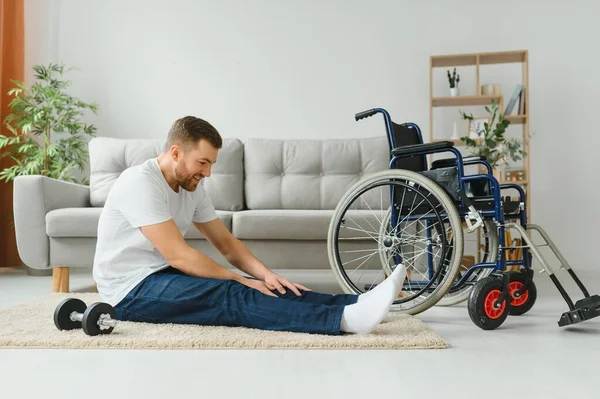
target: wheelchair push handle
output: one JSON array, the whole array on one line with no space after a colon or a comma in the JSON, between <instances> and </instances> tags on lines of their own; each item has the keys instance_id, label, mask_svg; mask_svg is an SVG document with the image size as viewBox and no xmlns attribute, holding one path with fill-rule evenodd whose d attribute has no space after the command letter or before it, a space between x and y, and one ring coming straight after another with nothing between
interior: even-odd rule
<instances>
[{"instance_id":1,"label":"wheelchair push handle","mask_svg":"<svg viewBox=\"0 0 600 399\"><path fill-rule=\"evenodd\" d=\"M379 112L377 109L371 109L369 110L360 112L356 114L355 115L355 120L357 121L374 115Z\"/></svg>"}]
</instances>

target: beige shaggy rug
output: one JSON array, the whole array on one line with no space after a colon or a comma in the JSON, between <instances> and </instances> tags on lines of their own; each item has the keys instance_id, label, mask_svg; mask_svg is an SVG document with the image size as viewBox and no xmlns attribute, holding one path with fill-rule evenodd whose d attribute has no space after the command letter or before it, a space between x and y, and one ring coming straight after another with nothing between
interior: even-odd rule
<instances>
[{"instance_id":1,"label":"beige shaggy rug","mask_svg":"<svg viewBox=\"0 0 600 399\"><path fill-rule=\"evenodd\" d=\"M374 333L367 335L357 335L351 334L336 336L259 330L241 327L227 327L119 322L111 334L91 337L84 334L83 330L59 331L54 325L53 314L57 304L66 297L74 297L82 299L88 305L101 300L97 293L74 293L70 294L54 294L6 309L0 311L0 347L84 348L184 349L197 348L241 348L340 349L437 349L449 347L443 338L429 328L420 320L412 316L391 312Z\"/></svg>"}]
</instances>

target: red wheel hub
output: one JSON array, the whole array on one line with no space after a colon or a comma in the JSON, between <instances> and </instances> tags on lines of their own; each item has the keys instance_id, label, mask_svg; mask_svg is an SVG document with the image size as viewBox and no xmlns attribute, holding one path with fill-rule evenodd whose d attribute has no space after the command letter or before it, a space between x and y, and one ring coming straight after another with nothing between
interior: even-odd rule
<instances>
[{"instance_id":1,"label":"red wheel hub","mask_svg":"<svg viewBox=\"0 0 600 399\"><path fill-rule=\"evenodd\" d=\"M484 311L487 317L491 319L496 319L500 317L504 312L506 304L506 300L502 302L501 306L498 308L494 307L495 302L499 299L501 295L501 290L495 289L489 292L486 296L484 302Z\"/></svg>"},{"instance_id":2,"label":"red wheel hub","mask_svg":"<svg viewBox=\"0 0 600 399\"><path fill-rule=\"evenodd\" d=\"M519 290L523 287L523 283L516 281L509 283L509 292L511 299L510 306L516 307L523 306L527 302L528 298L529 291L525 290L520 297L514 297L514 293Z\"/></svg>"}]
</instances>

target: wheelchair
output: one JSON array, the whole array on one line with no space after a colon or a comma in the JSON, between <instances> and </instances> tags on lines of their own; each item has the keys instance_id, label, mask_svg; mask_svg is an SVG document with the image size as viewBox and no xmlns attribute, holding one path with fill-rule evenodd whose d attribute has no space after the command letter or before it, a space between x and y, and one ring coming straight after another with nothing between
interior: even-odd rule
<instances>
[{"instance_id":1,"label":"wheelchair","mask_svg":"<svg viewBox=\"0 0 600 399\"><path fill-rule=\"evenodd\" d=\"M407 276L399 296L392 305L392 310L414 315L422 312L435 305L449 306L465 301L472 323L486 331L500 327L509 315L522 315L533 307L537 297L532 261L535 256L566 302L570 310L563 313L558 322L560 327L581 322L600 315L600 297L589 293L547 234L539 225L527 224L526 193L518 184L500 184L493 175L491 165L482 157L463 157L452 141L424 143L419 127L413 123L395 124L386 109L374 108L354 115L356 121L381 113L384 119L390 152L389 169L362 177L340 199L329 224L327 249L331 268L341 288L347 293L360 294L368 291L385 279L400 263L406 267ZM538 249L548 245L582 292L585 298L574 303ZM463 257L468 236L479 236L475 249L479 261L465 266ZM507 230L517 230L523 243L517 247L504 241ZM455 157L433 161L428 168L427 155L449 151ZM529 231L537 231L545 241L545 245L534 245ZM516 190L518 197L501 196L502 190ZM507 252L518 250L518 259L507 260ZM476 173L466 174L465 168L480 168Z\"/></svg>"}]
</instances>

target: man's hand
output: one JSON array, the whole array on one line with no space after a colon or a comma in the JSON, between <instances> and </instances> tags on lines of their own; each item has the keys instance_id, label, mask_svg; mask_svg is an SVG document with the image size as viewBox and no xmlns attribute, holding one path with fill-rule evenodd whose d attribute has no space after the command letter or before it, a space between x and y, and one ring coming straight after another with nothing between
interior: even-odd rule
<instances>
[{"instance_id":1,"label":"man's hand","mask_svg":"<svg viewBox=\"0 0 600 399\"><path fill-rule=\"evenodd\" d=\"M227 260L232 265L239 269L243 272L266 283L268 288L272 290L276 289L283 294L286 292L284 286L289 288L296 293L296 295L301 296L298 288L310 291L309 289L300 285L291 283L286 279L276 275L254 256L250 251L240 240L233 236L220 219L218 219L204 223L193 222L195 226L198 230Z\"/></svg>"},{"instance_id":2,"label":"man's hand","mask_svg":"<svg viewBox=\"0 0 600 399\"><path fill-rule=\"evenodd\" d=\"M274 297L278 296L272 292L267 286L266 283L260 280L251 279L247 278L243 278L239 282L251 288L257 289L258 290L264 294L269 295Z\"/></svg>"},{"instance_id":3,"label":"man's hand","mask_svg":"<svg viewBox=\"0 0 600 399\"><path fill-rule=\"evenodd\" d=\"M264 282L267 288L271 290L276 290L282 294L286 292L284 287L287 287L293 291L297 296L301 296L301 294L297 288L307 291L312 291L309 289L299 284L292 283L285 278L278 275L270 271L264 278Z\"/></svg>"},{"instance_id":4,"label":"man's hand","mask_svg":"<svg viewBox=\"0 0 600 399\"><path fill-rule=\"evenodd\" d=\"M270 270L252 254L248 248L228 230L219 218L209 222L203 223L194 222L195 226L202 235L226 258L229 263L242 271L259 280L247 279L243 278L240 282L247 286L257 289L265 294L277 297L278 296L271 291L276 290L283 295L286 291L284 287L291 289L298 296L302 296L298 289L309 291L311 290L299 284L293 284L286 279L274 273Z\"/></svg>"}]
</instances>

